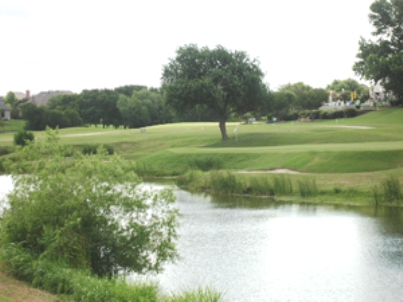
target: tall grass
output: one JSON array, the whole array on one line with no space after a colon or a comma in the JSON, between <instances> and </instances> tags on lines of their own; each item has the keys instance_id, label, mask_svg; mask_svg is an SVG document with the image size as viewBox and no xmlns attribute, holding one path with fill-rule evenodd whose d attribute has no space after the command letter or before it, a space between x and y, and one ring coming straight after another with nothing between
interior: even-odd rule
<instances>
[{"instance_id":1,"label":"tall grass","mask_svg":"<svg viewBox=\"0 0 403 302\"><path fill-rule=\"evenodd\" d=\"M242 193L243 191L243 186L242 182L237 181L237 180L234 174L230 172L226 171L214 171L210 173L210 185L211 189L215 192L228 193L226 194Z\"/></svg>"},{"instance_id":2,"label":"tall grass","mask_svg":"<svg viewBox=\"0 0 403 302\"><path fill-rule=\"evenodd\" d=\"M221 293L215 291L209 288L204 289L202 288L198 288L197 290L189 291L187 291L181 294L175 294L163 297L162 301L165 302L217 302L222 301L222 297Z\"/></svg>"},{"instance_id":3,"label":"tall grass","mask_svg":"<svg viewBox=\"0 0 403 302\"><path fill-rule=\"evenodd\" d=\"M114 279L100 278L91 274L87 271L70 268L63 263L54 262L43 259L36 259L16 245L10 245L6 247L3 246L1 250L0 259L4 265L2 269L7 273L36 287L61 296L70 301L95 302L152 302L163 301L172 302L191 301L210 302L220 301L221 294L208 288L185 292L174 295L162 295L159 291L157 284L148 282L133 284L126 283L124 279Z\"/></svg>"},{"instance_id":4,"label":"tall grass","mask_svg":"<svg viewBox=\"0 0 403 302\"><path fill-rule=\"evenodd\" d=\"M384 197L385 202L390 202L392 203L401 201L403 196L402 197L401 186L399 180L396 176L391 175L386 179L382 182Z\"/></svg>"},{"instance_id":5,"label":"tall grass","mask_svg":"<svg viewBox=\"0 0 403 302\"><path fill-rule=\"evenodd\" d=\"M317 185L316 180L314 179L300 179L302 180L298 180L298 184L299 192L301 197L312 197L317 196L319 191Z\"/></svg>"},{"instance_id":6,"label":"tall grass","mask_svg":"<svg viewBox=\"0 0 403 302\"><path fill-rule=\"evenodd\" d=\"M273 188L275 195L290 194L293 192L293 188L291 179L288 177L284 175L279 175L281 176L275 176L273 180Z\"/></svg>"}]
</instances>

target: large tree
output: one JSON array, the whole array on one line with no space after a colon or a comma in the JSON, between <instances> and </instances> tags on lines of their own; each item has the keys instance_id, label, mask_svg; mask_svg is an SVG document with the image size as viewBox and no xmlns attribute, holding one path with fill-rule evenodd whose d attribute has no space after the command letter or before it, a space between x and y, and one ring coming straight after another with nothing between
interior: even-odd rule
<instances>
[{"instance_id":1,"label":"large tree","mask_svg":"<svg viewBox=\"0 0 403 302\"><path fill-rule=\"evenodd\" d=\"M192 109L198 105L204 105L214 110L219 115L219 126L223 140L229 140L226 129L226 121L230 114L234 113L241 114L255 110L263 103L268 94L267 88L263 83L264 75L259 66L259 62L255 59L250 59L246 52L240 51L230 51L221 46L211 49L207 47L199 48L195 45L186 45L177 49L176 58L170 60L169 64L164 66L162 79L166 102L177 111L182 112Z\"/></svg>"},{"instance_id":2,"label":"large tree","mask_svg":"<svg viewBox=\"0 0 403 302\"><path fill-rule=\"evenodd\" d=\"M377 38L375 41L367 40L361 37L359 44L359 52L357 55L358 60L354 65L353 69L357 74L368 80L372 80L376 82L380 81L386 90L392 91L399 100L403 99L403 0L376 0L370 7L371 12L369 15L370 22L375 28L372 35Z\"/></svg>"}]
</instances>

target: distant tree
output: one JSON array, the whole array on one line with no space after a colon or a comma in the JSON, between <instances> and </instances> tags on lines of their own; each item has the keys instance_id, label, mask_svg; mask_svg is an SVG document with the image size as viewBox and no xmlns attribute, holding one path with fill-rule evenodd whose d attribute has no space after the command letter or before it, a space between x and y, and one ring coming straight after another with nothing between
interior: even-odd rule
<instances>
[{"instance_id":1,"label":"distant tree","mask_svg":"<svg viewBox=\"0 0 403 302\"><path fill-rule=\"evenodd\" d=\"M128 97L131 97L133 94L133 92L138 91L145 89L147 89L147 86L141 85L126 85L124 86L118 87L114 89L114 91L120 94L122 94Z\"/></svg>"},{"instance_id":2,"label":"distant tree","mask_svg":"<svg viewBox=\"0 0 403 302\"><path fill-rule=\"evenodd\" d=\"M386 90L392 91L399 100L403 101L403 42L403 0L376 0L370 7L371 12L369 15L370 24L375 28L372 34L376 39L375 41L365 39L361 37L359 44L359 51L357 55L358 61L354 64L353 69L357 74L365 79L376 82L380 81Z\"/></svg>"},{"instance_id":3,"label":"distant tree","mask_svg":"<svg viewBox=\"0 0 403 302\"><path fill-rule=\"evenodd\" d=\"M163 101L163 99L160 93L151 91L146 89L143 89L139 91L134 91L132 96L128 97L124 95L120 95L117 105L122 117L124 125L133 128L142 127L155 124L159 124L167 122L171 119Z\"/></svg>"},{"instance_id":4,"label":"distant tree","mask_svg":"<svg viewBox=\"0 0 403 302\"><path fill-rule=\"evenodd\" d=\"M21 107L22 119L26 120L25 129L28 130L44 130L46 127L46 107L39 107L32 103L28 103L21 105Z\"/></svg>"},{"instance_id":5,"label":"distant tree","mask_svg":"<svg viewBox=\"0 0 403 302\"><path fill-rule=\"evenodd\" d=\"M52 110L57 109L62 111L69 110L69 109L74 110L78 112L79 108L78 97L80 96L76 94L60 94L62 95L57 95L49 99L48 104L47 102L47 107Z\"/></svg>"},{"instance_id":6,"label":"distant tree","mask_svg":"<svg viewBox=\"0 0 403 302\"><path fill-rule=\"evenodd\" d=\"M315 88L308 91L306 91L302 93L298 96L297 103L301 108L310 110L317 109L321 106L322 106L322 103L327 101L328 97L328 92L324 89L319 88Z\"/></svg>"},{"instance_id":7,"label":"distant tree","mask_svg":"<svg viewBox=\"0 0 403 302\"><path fill-rule=\"evenodd\" d=\"M335 97L339 99L344 100L346 101L351 99L351 93L355 91L356 91L358 96L359 95L364 91L364 86L363 86L355 80L350 78L349 78L345 80L335 80L325 88L330 91L332 91L335 93Z\"/></svg>"},{"instance_id":8,"label":"distant tree","mask_svg":"<svg viewBox=\"0 0 403 302\"><path fill-rule=\"evenodd\" d=\"M85 90L80 93L78 98L79 106L79 114L82 119L84 123L96 125L100 123L105 127L106 126L112 125L116 127L122 124L122 120L120 112L117 107L117 103L119 96L118 92L111 90L106 89L102 90Z\"/></svg>"},{"instance_id":9,"label":"distant tree","mask_svg":"<svg viewBox=\"0 0 403 302\"><path fill-rule=\"evenodd\" d=\"M184 112L202 104L214 110L219 115L219 124L222 140L228 140L226 121L231 114L236 113L240 115L246 112L256 110L268 96L267 88L263 83L263 74L256 59L250 59L246 53L241 51L229 51L221 46L211 49L207 47L199 48L195 45L185 45L177 50L175 59L171 59L169 63L164 67L162 78L164 92L167 104L179 112Z\"/></svg>"},{"instance_id":10,"label":"distant tree","mask_svg":"<svg viewBox=\"0 0 403 302\"><path fill-rule=\"evenodd\" d=\"M14 93L10 91L10 92L7 93L5 97L5 102L11 110L12 107L13 108L18 101L18 100Z\"/></svg>"},{"instance_id":11,"label":"distant tree","mask_svg":"<svg viewBox=\"0 0 403 302\"><path fill-rule=\"evenodd\" d=\"M273 97L273 101L272 110L275 116L276 116L279 120L281 116L281 113L286 113L290 111L295 104L296 102L296 96L294 92L287 90L281 90L283 91L278 91L274 93Z\"/></svg>"}]
</instances>

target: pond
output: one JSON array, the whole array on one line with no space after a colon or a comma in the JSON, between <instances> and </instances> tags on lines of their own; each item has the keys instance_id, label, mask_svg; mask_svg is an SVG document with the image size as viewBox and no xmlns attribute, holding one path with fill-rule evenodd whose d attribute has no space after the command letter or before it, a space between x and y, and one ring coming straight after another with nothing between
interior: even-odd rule
<instances>
[{"instance_id":1,"label":"pond","mask_svg":"<svg viewBox=\"0 0 403 302\"><path fill-rule=\"evenodd\" d=\"M164 272L154 277L159 283L162 290L166 292L175 292L185 289L194 289L198 286L208 286L223 293L226 301L401 301L403 296L403 212L401 208L385 207L320 206L315 205L287 204L266 199L227 197L192 193L176 189L177 204L182 214L178 247L181 258L177 263L167 265ZM6 191L5 187L12 184L4 175L0 180L0 193Z\"/></svg>"}]
</instances>

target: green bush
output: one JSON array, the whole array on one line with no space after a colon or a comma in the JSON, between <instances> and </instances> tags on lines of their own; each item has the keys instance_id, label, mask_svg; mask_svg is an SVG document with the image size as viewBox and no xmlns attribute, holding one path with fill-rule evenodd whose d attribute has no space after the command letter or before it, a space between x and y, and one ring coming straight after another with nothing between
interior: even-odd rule
<instances>
[{"instance_id":1,"label":"green bush","mask_svg":"<svg viewBox=\"0 0 403 302\"><path fill-rule=\"evenodd\" d=\"M14 152L14 147L8 146L0 146L0 156L6 155Z\"/></svg>"},{"instance_id":2,"label":"green bush","mask_svg":"<svg viewBox=\"0 0 403 302\"><path fill-rule=\"evenodd\" d=\"M343 110L335 110L337 111L333 111L333 117L334 119L343 118L345 117L345 111Z\"/></svg>"},{"instance_id":3,"label":"green bush","mask_svg":"<svg viewBox=\"0 0 403 302\"><path fill-rule=\"evenodd\" d=\"M95 144L91 145L90 144L88 145L83 145L81 148L81 152L85 155L97 154L100 147L102 146L102 148L106 150L106 151L109 155L113 155L114 153L114 147L110 145L99 145Z\"/></svg>"},{"instance_id":4,"label":"green bush","mask_svg":"<svg viewBox=\"0 0 403 302\"><path fill-rule=\"evenodd\" d=\"M345 109L345 117L348 118L356 117L357 115L357 110L353 108L347 108L349 109Z\"/></svg>"},{"instance_id":5,"label":"green bush","mask_svg":"<svg viewBox=\"0 0 403 302\"><path fill-rule=\"evenodd\" d=\"M21 130L14 134L14 141L15 145L24 146L27 144L27 141L34 141L34 134L25 130Z\"/></svg>"},{"instance_id":6,"label":"green bush","mask_svg":"<svg viewBox=\"0 0 403 302\"><path fill-rule=\"evenodd\" d=\"M203 171L218 170L222 167L222 163L221 161L218 157L212 156L196 156L194 157L190 157L188 160L189 167Z\"/></svg>"},{"instance_id":7,"label":"green bush","mask_svg":"<svg viewBox=\"0 0 403 302\"><path fill-rule=\"evenodd\" d=\"M173 206L174 198L172 190L152 191L139 189L140 180L134 172L132 164L117 156L109 157L100 148L96 155L85 156L80 153L76 153L73 160L64 156L67 147L61 143L53 131L48 130L46 140L27 145L19 151L17 162L6 162L8 171L12 171L15 184L14 191L8 195L9 207L0 221L0 249L6 249L10 246L19 245L27 253L32 253L33 258L66 263L70 267L90 270L100 276L113 276L119 271L144 273L151 271L159 271L164 263L173 259L177 256L175 244L178 210ZM28 161L37 164L24 166L26 174L20 176L21 165ZM149 215L149 213L158 213L158 215Z\"/></svg>"}]
</instances>

